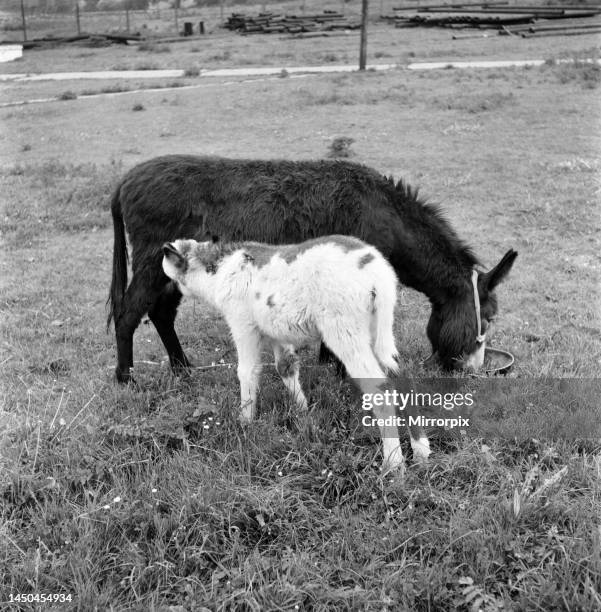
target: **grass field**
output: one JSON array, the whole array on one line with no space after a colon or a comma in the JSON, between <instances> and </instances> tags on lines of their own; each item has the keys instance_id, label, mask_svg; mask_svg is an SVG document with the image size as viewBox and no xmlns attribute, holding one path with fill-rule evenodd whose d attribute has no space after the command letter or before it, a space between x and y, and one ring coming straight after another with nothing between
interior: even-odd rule
<instances>
[{"instance_id":1,"label":"grass field","mask_svg":"<svg viewBox=\"0 0 601 612\"><path fill-rule=\"evenodd\" d=\"M540 68L485 71L391 72L280 78L231 83L184 80L199 87L98 98L80 97L91 88L109 87L111 83L24 83L4 87L3 101L74 93L61 101L0 109L0 180L2 197L1 326L2 403L0 416L0 600L2 609L83 610L597 610L601 607L601 465L597 387L563 391L558 378L596 379L601 365L599 209L601 157L599 70L587 64L549 65ZM167 152L304 159L324 157L335 137L353 137L352 158L420 187L424 197L442 204L456 230L490 266L511 246L520 253L510 279L499 288L500 312L492 342L515 353L516 363L503 395L483 394L484 409L497 422L497 433L482 437L432 434L433 455L428 466L413 465L406 436L402 441L410 462L405 479L381 478L378 436L361 426L359 401L348 382L338 380L332 367L317 366L314 350L305 351L301 374L313 408L307 417L296 416L272 367L265 368L259 420L246 430L237 425L236 355L223 322L200 304L184 303L177 325L184 347L199 367L188 378L174 378L166 367L163 347L151 325L141 325L135 340L136 375L142 390L114 385L115 339L103 329L113 247L108 197L117 179L136 162ZM397 340L406 374L417 375L428 348L425 331L429 308L423 295L403 289L397 316ZM179 45L167 53L97 49L76 61L61 48L11 66L17 72L131 62L129 53L178 66ZM254 56L244 45L262 43L232 36L219 41L220 65L235 66L247 52L258 64L273 53L276 41ZM589 55L595 51L592 41L561 39L541 57ZM52 605L14 602L16 594L70 594L72 600ZM437 39L428 57L456 57L458 52ZM317 63L321 48L304 47L299 60ZM489 56L489 41L479 41L482 56Z\"/></svg>"}]
</instances>

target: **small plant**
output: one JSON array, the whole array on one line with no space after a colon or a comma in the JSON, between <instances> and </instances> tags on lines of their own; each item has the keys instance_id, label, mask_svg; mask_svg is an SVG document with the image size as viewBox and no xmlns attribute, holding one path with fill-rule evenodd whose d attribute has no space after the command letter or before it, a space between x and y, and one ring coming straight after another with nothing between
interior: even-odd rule
<instances>
[{"instance_id":1,"label":"small plant","mask_svg":"<svg viewBox=\"0 0 601 612\"><path fill-rule=\"evenodd\" d=\"M278 76L280 77L278 78L285 78L289 77L289 73L284 67L280 72Z\"/></svg>"},{"instance_id":2,"label":"small plant","mask_svg":"<svg viewBox=\"0 0 601 612\"><path fill-rule=\"evenodd\" d=\"M137 103L132 107L132 111L141 111L145 110L145 108L141 103Z\"/></svg>"},{"instance_id":3,"label":"small plant","mask_svg":"<svg viewBox=\"0 0 601 612\"><path fill-rule=\"evenodd\" d=\"M155 70L160 68L158 65L152 62L143 62L139 64L137 64L134 68L134 70Z\"/></svg>"},{"instance_id":4,"label":"small plant","mask_svg":"<svg viewBox=\"0 0 601 612\"><path fill-rule=\"evenodd\" d=\"M58 95L57 99L62 101L71 100L77 99L77 95L73 92L71 91L66 91Z\"/></svg>"},{"instance_id":5,"label":"small plant","mask_svg":"<svg viewBox=\"0 0 601 612\"><path fill-rule=\"evenodd\" d=\"M184 77L198 77L200 74L200 68L196 66L192 66L185 69L184 73Z\"/></svg>"},{"instance_id":6,"label":"small plant","mask_svg":"<svg viewBox=\"0 0 601 612\"><path fill-rule=\"evenodd\" d=\"M336 137L329 146L328 157L333 158L347 158L353 156L354 152L350 148L352 143L355 142L353 138L347 137Z\"/></svg>"},{"instance_id":7,"label":"small plant","mask_svg":"<svg viewBox=\"0 0 601 612\"><path fill-rule=\"evenodd\" d=\"M163 44L159 44L152 42L143 42L138 45L138 51L144 51L154 53L171 53L171 48L167 45Z\"/></svg>"},{"instance_id":8,"label":"small plant","mask_svg":"<svg viewBox=\"0 0 601 612\"><path fill-rule=\"evenodd\" d=\"M321 56L322 61L327 62L335 62L339 61L339 59L337 55L333 53L326 53Z\"/></svg>"},{"instance_id":9,"label":"small plant","mask_svg":"<svg viewBox=\"0 0 601 612\"><path fill-rule=\"evenodd\" d=\"M577 60L573 62L562 64L558 70L558 78L561 84L565 84L571 82L578 82L586 89L593 89L599 86L601 82L601 66L596 63Z\"/></svg>"}]
</instances>

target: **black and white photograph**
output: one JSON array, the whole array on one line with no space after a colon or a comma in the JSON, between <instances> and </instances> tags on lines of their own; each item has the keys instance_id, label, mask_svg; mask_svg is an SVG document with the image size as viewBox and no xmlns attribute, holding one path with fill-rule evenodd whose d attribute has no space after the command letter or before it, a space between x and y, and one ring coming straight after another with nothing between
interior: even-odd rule
<instances>
[{"instance_id":1,"label":"black and white photograph","mask_svg":"<svg viewBox=\"0 0 601 612\"><path fill-rule=\"evenodd\" d=\"M599 612L601 605L601 0L0 0L0 609L9 612Z\"/></svg>"}]
</instances>

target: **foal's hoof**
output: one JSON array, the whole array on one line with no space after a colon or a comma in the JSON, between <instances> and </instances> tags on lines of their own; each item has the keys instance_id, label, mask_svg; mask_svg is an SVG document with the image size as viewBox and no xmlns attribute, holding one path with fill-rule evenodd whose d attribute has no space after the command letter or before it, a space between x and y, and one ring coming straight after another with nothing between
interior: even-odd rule
<instances>
[{"instance_id":1,"label":"foal's hoof","mask_svg":"<svg viewBox=\"0 0 601 612\"><path fill-rule=\"evenodd\" d=\"M395 463L391 462L386 462L382 464L381 471L381 477L392 477L402 479L405 477L406 468L405 461Z\"/></svg>"}]
</instances>

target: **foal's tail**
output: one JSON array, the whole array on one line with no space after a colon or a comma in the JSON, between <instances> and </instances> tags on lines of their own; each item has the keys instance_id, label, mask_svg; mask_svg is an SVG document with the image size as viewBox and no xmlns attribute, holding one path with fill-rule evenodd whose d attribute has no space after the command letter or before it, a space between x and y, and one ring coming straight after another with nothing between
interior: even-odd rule
<instances>
[{"instance_id":1,"label":"foal's tail","mask_svg":"<svg viewBox=\"0 0 601 612\"><path fill-rule=\"evenodd\" d=\"M373 300L372 329L373 350L376 357L382 366L392 374L398 374L399 370L398 357L393 331L394 313L397 297L397 282L395 273L391 270L391 276L384 282L380 282L374 289L372 294Z\"/></svg>"},{"instance_id":2,"label":"foal's tail","mask_svg":"<svg viewBox=\"0 0 601 612\"><path fill-rule=\"evenodd\" d=\"M107 332L110 326L111 320L115 320L120 313L123 299L127 284L127 269L128 257L125 232L125 227L122 214L120 198L120 187L116 187L111 203L111 211L113 220L114 236L113 265L110 291L107 303L109 310L107 321Z\"/></svg>"}]
</instances>

